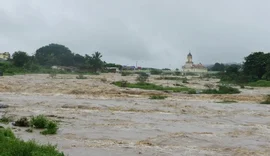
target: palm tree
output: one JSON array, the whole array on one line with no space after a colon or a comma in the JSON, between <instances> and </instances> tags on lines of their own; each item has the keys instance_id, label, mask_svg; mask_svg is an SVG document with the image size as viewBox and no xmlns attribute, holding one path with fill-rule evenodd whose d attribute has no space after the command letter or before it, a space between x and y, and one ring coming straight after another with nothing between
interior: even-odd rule
<instances>
[{"instance_id":1,"label":"palm tree","mask_svg":"<svg viewBox=\"0 0 270 156\"><path fill-rule=\"evenodd\" d=\"M94 71L95 72L96 72L101 69L102 69L104 63L103 62L101 59L102 56L100 52L96 51L98 52L96 52L93 54L92 54L91 58L89 55L88 58L88 62L90 66Z\"/></svg>"},{"instance_id":2,"label":"palm tree","mask_svg":"<svg viewBox=\"0 0 270 156\"><path fill-rule=\"evenodd\" d=\"M100 52L96 51L98 52L94 52L96 53L92 54L92 58L95 60L100 60L102 56Z\"/></svg>"}]
</instances>

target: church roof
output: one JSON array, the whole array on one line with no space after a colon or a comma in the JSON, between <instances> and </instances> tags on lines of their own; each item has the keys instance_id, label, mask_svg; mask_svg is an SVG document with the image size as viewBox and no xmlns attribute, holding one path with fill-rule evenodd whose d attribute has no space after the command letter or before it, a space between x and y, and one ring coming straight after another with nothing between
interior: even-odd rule
<instances>
[{"instance_id":1,"label":"church roof","mask_svg":"<svg viewBox=\"0 0 270 156\"><path fill-rule=\"evenodd\" d=\"M193 55L189 52L188 56L192 56Z\"/></svg>"}]
</instances>

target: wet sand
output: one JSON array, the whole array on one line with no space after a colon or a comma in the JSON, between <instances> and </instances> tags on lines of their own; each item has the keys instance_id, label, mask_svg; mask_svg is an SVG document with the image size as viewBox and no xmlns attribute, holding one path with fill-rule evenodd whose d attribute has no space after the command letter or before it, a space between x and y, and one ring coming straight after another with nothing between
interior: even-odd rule
<instances>
[{"instance_id":1,"label":"wet sand","mask_svg":"<svg viewBox=\"0 0 270 156\"><path fill-rule=\"evenodd\" d=\"M256 156L265 156L270 155L270 106L258 104L265 94L269 93L269 89L257 88L252 90L244 89L240 95L189 95L178 93L169 94L155 91L145 91L137 89L121 89L110 84L112 81L124 79L131 81L135 80L136 76L122 77L117 74L104 74L96 76L90 76L85 80L77 80L75 75L58 75L57 79L51 79L44 75L24 75L9 77L4 77L0 78L0 98L1 102L10 106L8 109L0 109L0 115L6 114L12 116L16 119L24 116L28 117L35 115L43 114L54 120L58 121L60 128L57 135L49 136L40 135L38 129L31 133L25 132L25 128L18 128L14 129L16 135L25 140L34 139L41 143L48 143L57 144L58 148L66 154L71 156L76 155L84 156L93 155L109 155L113 156L140 155L151 156L153 155L164 156L194 155L199 156L211 155L216 156L232 155L239 156L245 155ZM148 99L151 94L165 94L169 96L166 100L152 100ZM217 101L232 99L239 102L230 104L217 103ZM207 81L195 81L198 88L202 88ZM174 82L162 81L155 82L171 85ZM106 82L99 80L104 77L108 80ZM215 79L210 81L217 82ZM149 81L158 81L153 79ZM190 87L195 84L189 84ZM74 92L76 90L81 92Z\"/></svg>"}]
</instances>

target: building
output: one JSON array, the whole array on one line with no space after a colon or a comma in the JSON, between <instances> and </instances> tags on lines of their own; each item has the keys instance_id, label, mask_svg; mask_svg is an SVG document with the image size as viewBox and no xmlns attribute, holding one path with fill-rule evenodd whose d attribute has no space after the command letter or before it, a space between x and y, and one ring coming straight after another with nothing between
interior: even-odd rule
<instances>
[{"instance_id":1,"label":"building","mask_svg":"<svg viewBox=\"0 0 270 156\"><path fill-rule=\"evenodd\" d=\"M5 60L11 59L10 58L10 53L8 52L3 52L5 53L0 53L0 59Z\"/></svg>"},{"instance_id":2,"label":"building","mask_svg":"<svg viewBox=\"0 0 270 156\"><path fill-rule=\"evenodd\" d=\"M55 70L59 70L69 72L76 72L77 70L78 69L74 67L60 66L52 66L51 68Z\"/></svg>"},{"instance_id":3,"label":"building","mask_svg":"<svg viewBox=\"0 0 270 156\"><path fill-rule=\"evenodd\" d=\"M193 73L204 73L208 71L207 68L200 63L198 64L194 64L192 60L192 55L190 52L187 56L187 61L183 67L182 68L183 72L186 73L188 72Z\"/></svg>"},{"instance_id":4,"label":"building","mask_svg":"<svg viewBox=\"0 0 270 156\"><path fill-rule=\"evenodd\" d=\"M119 73L120 71L118 67L106 67L106 70L109 72L115 73Z\"/></svg>"},{"instance_id":5,"label":"building","mask_svg":"<svg viewBox=\"0 0 270 156\"><path fill-rule=\"evenodd\" d=\"M126 65L122 66L122 70L135 70L137 68L134 66L124 66Z\"/></svg>"}]
</instances>

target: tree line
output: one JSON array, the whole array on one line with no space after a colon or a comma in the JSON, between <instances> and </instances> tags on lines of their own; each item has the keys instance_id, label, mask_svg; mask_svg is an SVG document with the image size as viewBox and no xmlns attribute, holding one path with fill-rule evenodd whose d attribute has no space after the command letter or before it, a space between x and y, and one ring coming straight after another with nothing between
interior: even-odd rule
<instances>
[{"instance_id":1,"label":"tree line","mask_svg":"<svg viewBox=\"0 0 270 156\"><path fill-rule=\"evenodd\" d=\"M244 62L240 65L239 64L225 65L221 63L215 63L213 67L210 68L210 70L215 71L220 71L219 75L222 81L233 81L237 83L243 83L252 82L260 80L265 80L270 81L270 53L258 52L254 52L244 58Z\"/></svg>"},{"instance_id":2,"label":"tree line","mask_svg":"<svg viewBox=\"0 0 270 156\"><path fill-rule=\"evenodd\" d=\"M21 51L17 51L13 53L12 57L9 61L16 67L21 68L25 70L30 72L34 72L40 70L40 68L50 68L53 66L69 66L75 67L81 70L92 72L96 72L101 70L105 67L108 66L112 67L116 66L118 67L121 65L117 65L112 63L105 63L107 62L101 60L102 56L101 52L96 52L91 55L86 54L85 56L78 54L73 53L70 49L63 45L53 43L42 47L36 50L36 52L31 56L26 53L27 52Z\"/></svg>"}]
</instances>

